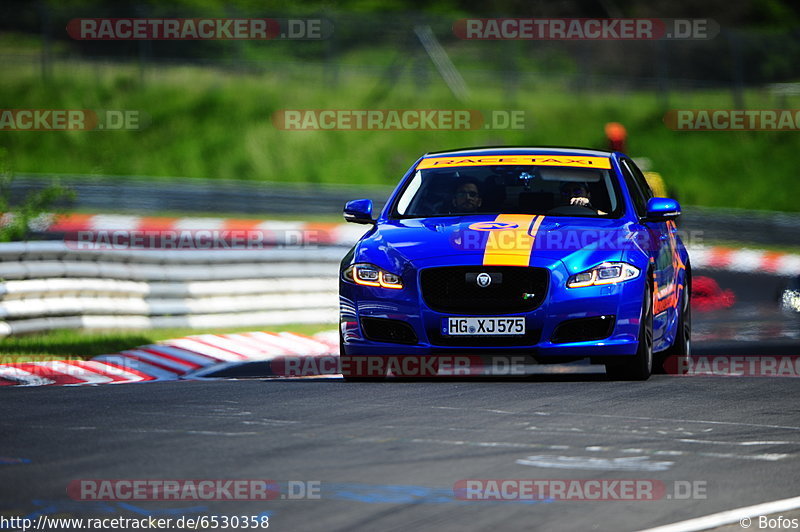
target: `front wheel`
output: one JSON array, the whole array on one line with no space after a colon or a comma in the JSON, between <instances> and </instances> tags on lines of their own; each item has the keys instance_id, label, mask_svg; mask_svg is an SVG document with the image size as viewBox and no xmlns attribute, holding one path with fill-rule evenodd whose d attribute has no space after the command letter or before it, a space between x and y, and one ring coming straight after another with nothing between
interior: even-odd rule
<instances>
[{"instance_id":1,"label":"front wheel","mask_svg":"<svg viewBox=\"0 0 800 532\"><path fill-rule=\"evenodd\" d=\"M647 380L651 375L653 368L653 303L651 282L648 277L643 296L638 345L637 351L632 360L627 360L621 363L617 362L606 364L606 373L613 380Z\"/></svg>"}]
</instances>

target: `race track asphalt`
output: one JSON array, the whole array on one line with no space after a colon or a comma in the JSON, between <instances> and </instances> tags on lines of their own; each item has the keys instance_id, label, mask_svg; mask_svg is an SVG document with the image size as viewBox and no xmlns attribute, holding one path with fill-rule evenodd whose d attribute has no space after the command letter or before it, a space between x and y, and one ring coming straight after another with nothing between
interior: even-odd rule
<instances>
[{"instance_id":1,"label":"race track asphalt","mask_svg":"<svg viewBox=\"0 0 800 532\"><path fill-rule=\"evenodd\" d=\"M648 382L613 382L596 372L502 379L351 383L332 378L215 380L76 387L7 388L0 391L0 513L4 516L155 517L268 515L272 530L637 530L743 506L800 495L800 389L797 378L765 377L654 376ZM75 501L67 495L67 485L79 479L272 479L287 493L287 481L310 482L319 488L319 498L301 500L237 501ZM463 500L453 486L466 479L631 479L650 481L666 490L657 500ZM800 320L774 312L763 285L750 299L747 286L733 311L695 317L698 330L715 331L730 323L750 323L759 318L792 330ZM800 341L790 336L777 338L753 337L696 342L696 354L776 354L800 354ZM719 284L741 286L739 278L721 276Z\"/></svg>"}]
</instances>

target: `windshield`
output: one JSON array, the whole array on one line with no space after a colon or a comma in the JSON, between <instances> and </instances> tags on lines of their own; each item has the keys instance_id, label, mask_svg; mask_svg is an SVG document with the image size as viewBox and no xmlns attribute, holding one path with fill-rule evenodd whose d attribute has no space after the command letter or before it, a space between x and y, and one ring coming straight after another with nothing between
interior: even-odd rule
<instances>
[{"instance_id":1,"label":"windshield","mask_svg":"<svg viewBox=\"0 0 800 532\"><path fill-rule=\"evenodd\" d=\"M462 166L442 168L429 168L417 170L395 203L392 216L403 218L482 214L545 214L551 216L614 217L620 214L620 203L612 174L606 169L554 166L519 165L498 166Z\"/></svg>"}]
</instances>

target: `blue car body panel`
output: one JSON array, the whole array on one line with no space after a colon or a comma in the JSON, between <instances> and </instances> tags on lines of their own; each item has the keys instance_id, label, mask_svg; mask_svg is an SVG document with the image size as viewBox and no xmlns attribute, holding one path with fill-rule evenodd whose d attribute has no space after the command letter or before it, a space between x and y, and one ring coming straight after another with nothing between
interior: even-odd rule
<instances>
[{"instance_id":1,"label":"blue car body panel","mask_svg":"<svg viewBox=\"0 0 800 532\"><path fill-rule=\"evenodd\" d=\"M356 284L340 275L340 328L344 355L425 355L441 353L472 353L509 352L529 354L542 362L551 357L602 357L633 356L637 350L646 273L651 270L654 283L654 352L663 351L675 342L689 256L672 221L646 221L638 216L620 164L625 155L620 153L561 148L490 148L427 155L413 164L390 197L375 223L343 259L341 269L360 263L368 263L402 277L403 289L391 289ZM585 244L533 247L527 267L546 269L549 274L545 298L535 309L522 312L476 314L482 316L495 315L524 316L528 330L537 332L535 342L522 345L492 345L491 341L448 345L433 338L444 319L465 314L436 310L427 304L420 285L421 272L427 269L448 266L474 267L477 273L484 267L484 246L469 228L477 223L495 221L497 214L480 214L397 219L390 217L391 209L423 158L450 157L454 156L513 155L593 156L610 158L611 171L616 177L622 203L621 215L615 218L552 216L542 216L534 244L547 239L562 242L572 234L587 234L591 231L616 235L617 241L627 242L624 246ZM569 277L606 262L624 262L634 266L641 272L636 278L614 284L567 288ZM598 340L570 342L553 342L555 329L567 320L613 316L613 328L608 336ZM416 343L367 340L361 323L365 317L404 321L414 329ZM464 245L468 236L474 239L471 245Z\"/></svg>"}]
</instances>

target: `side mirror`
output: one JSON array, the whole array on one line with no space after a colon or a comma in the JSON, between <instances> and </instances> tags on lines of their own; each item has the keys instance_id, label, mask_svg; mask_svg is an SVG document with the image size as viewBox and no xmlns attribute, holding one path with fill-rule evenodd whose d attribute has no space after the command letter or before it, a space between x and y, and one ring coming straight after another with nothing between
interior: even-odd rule
<instances>
[{"instance_id":1,"label":"side mirror","mask_svg":"<svg viewBox=\"0 0 800 532\"><path fill-rule=\"evenodd\" d=\"M648 200L646 212L646 217L647 221L656 222L671 220L673 220L681 215L681 209L679 203L675 200L667 198L655 197Z\"/></svg>"},{"instance_id":2,"label":"side mirror","mask_svg":"<svg viewBox=\"0 0 800 532\"><path fill-rule=\"evenodd\" d=\"M372 218L372 212L373 204L370 199L360 199L347 202L344 208L343 215L345 221L353 223L364 224L373 224L376 222Z\"/></svg>"}]
</instances>

